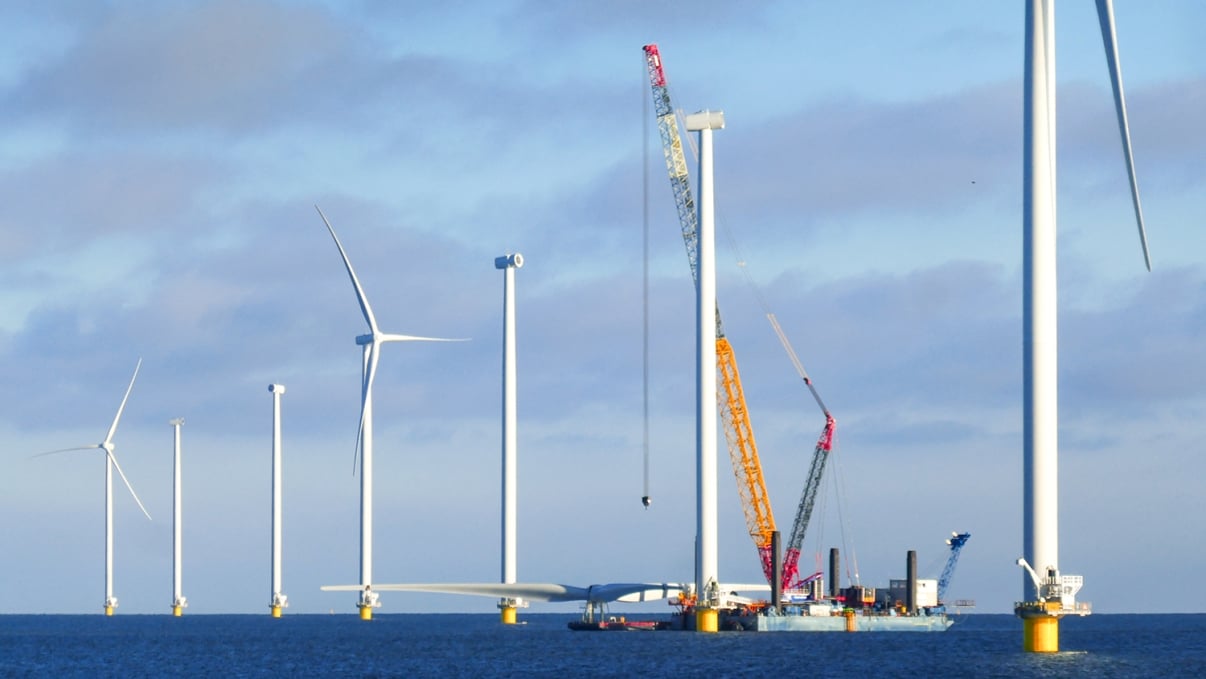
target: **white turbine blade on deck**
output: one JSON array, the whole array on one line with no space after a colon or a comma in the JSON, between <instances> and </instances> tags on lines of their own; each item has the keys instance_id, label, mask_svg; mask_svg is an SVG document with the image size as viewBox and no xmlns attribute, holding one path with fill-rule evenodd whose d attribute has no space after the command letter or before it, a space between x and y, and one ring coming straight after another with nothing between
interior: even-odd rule
<instances>
[{"instance_id":1,"label":"white turbine blade on deck","mask_svg":"<svg viewBox=\"0 0 1206 679\"><path fill-rule=\"evenodd\" d=\"M638 602L658 600L681 595L683 591L683 585L663 583L613 583L611 584L597 585L590 587L590 600L610 602L614 601L625 602Z\"/></svg>"},{"instance_id":2,"label":"white turbine blade on deck","mask_svg":"<svg viewBox=\"0 0 1206 679\"><path fill-rule=\"evenodd\" d=\"M405 584L377 584L372 587L377 591L403 591L441 593L493 597L519 597L530 601L559 602L579 601L606 602L622 601L626 602L647 601L678 595L682 590L682 585L663 583L613 583L583 587L552 583L409 583ZM322 586L322 591L362 591L365 587L358 585Z\"/></svg>"},{"instance_id":3,"label":"white turbine blade on deck","mask_svg":"<svg viewBox=\"0 0 1206 679\"><path fill-rule=\"evenodd\" d=\"M137 376L141 363L142 359L139 358L135 369L129 384L110 428L101 446L111 444L129 396Z\"/></svg>"},{"instance_id":4,"label":"white turbine blade on deck","mask_svg":"<svg viewBox=\"0 0 1206 679\"><path fill-rule=\"evenodd\" d=\"M439 593L494 597L519 597L532 601L554 602L581 601L587 600L588 592L586 588L558 584L546 583L410 583L406 584L376 584L372 586L375 591L402 591ZM321 591L364 591L364 585L345 585L343 586L322 586Z\"/></svg>"},{"instance_id":5,"label":"white turbine blade on deck","mask_svg":"<svg viewBox=\"0 0 1206 679\"><path fill-rule=\"evenodd\" d=\"M116 459L112 451L107 448L104 448L109 459L115 467L126 486L145 516L151 521L151 517L135 492Z\"/></svg>"},{"instance_id":6,"label":"white turbine blade on deck","mask_svg":"<svg viewBox=\"0 0 1206 679\"><path fill-rule=\"evenodd\" d=\"M363 314L373 336L380 334L375 318L364 291L345 251L328 219L319 207L315 205L316 209L330 232L340 253L354 288Z\"/></svg>"},{"instance_id":7,"label":"white turbine blade on deck","mask_svg":"<svg viewBox=\"0 0 1206 679\"><path fill-rule=\"evenodd\" d=\"M1112 0L1097 0L1098 14L1114 98L1119 127L1137 222L1146 268L1151 272L1151 263L1147 242L1133 158L1130 134L1118 54Z\"/></svg>"},{"instance_id":8,"label":"white turbine blade on deck","mask_svg":"<svg viewBox=\"0 0 1206 679\"><path fill-rule=\"evenodd\" d=\"M753 592L755 591L760 592L770 591L772 587L767 583L752 583L748 584L736 583L721 583L718 587L721 592Z\"/></svg>"}]
</instances>

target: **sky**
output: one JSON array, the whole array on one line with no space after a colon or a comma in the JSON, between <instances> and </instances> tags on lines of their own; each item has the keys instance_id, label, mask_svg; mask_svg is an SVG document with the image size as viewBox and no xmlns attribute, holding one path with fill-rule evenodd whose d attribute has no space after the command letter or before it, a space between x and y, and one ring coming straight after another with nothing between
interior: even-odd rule
<instances>
[{"instance_id":1,"label":"sky","mask_svg":"<svg viewBox=\"0 0 1206 679\"><path fill-rule=\"evenodd\" d=\"M120 613L168 613L172 594L172 426L182 416L184 583L190 613L268 613L272 383L284 384L284 588L292 613L355 612L355 594L320 592L320 585L357 582L359 480L353 473L363 319L337 251L313 206L320 205L338 232L385 332L470 339L467 343L386 345L375 383L375 581L380 582L498 581L500 573L502 275L493 258L516 251L519 427L518 580L572 584L692 581L695 488L694 293L651 109L642 45L659 44L676 109L723 109L728 126L715 134L720 309L739 364L776 523L788 533L823 419L765 318L773 311L838 423L837 444L801 562L839 546L848 576L873 587L904 576L906 551L917 550L922 577L940 574L950 531L971 532L949 592L985 613L1008 613L1022 593L1021 170L1023 9L1020 3L898 2L297 2L174 2L15 2L0 12L0 413L0 613L99 613L104 599L103 458L98 450L34 457L39 452L102 441L139 357L143 363L115 438L117 458L154 520L115 486L115 589ZM1060 327L1060 569L1086 578L1081 595L1099 613L1206 612L1206 599L1188 584L1206 570L1206 523L1197 504L1206 470L1206 269L1201 228L1206 209L1206 5L1190 0L1117 2L1118 38L1154 271L1143 268L1093 4L1061 3L1057 10ZM761 569L721 450L719 572L725 582L758 582ZM494 612L494 600L386 592L380 612ZM644 509L644 314L648 304L649 510ZM533 612L574 611L573 604L533 604Z\"/></svg>"}]
</instances>

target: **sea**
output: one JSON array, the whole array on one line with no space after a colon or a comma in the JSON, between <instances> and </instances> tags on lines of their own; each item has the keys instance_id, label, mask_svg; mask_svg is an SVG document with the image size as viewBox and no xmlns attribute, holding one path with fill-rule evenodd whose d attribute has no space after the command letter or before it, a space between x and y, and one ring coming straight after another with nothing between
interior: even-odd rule
<instances>
[{"instance_id":1,"label":"sea","mask_svg":"<svg viewBox=\"0 0 1206 679\"><path fill-rule=\"evenodd\" d=\"M186 615L177 619L169 615L0 615L0 676L7 677L429 677L859 677L1206 677L1206 614L1132 615L1098 614L1061 623L1059 654L1026 654L1021 649L1021 623L1011 615L965 614L945 633L814 633L574 632L566 627L575 615L521 612L522 625L503 626L495 614L381 614L362 622L354 613L334 615Z\"/></svg>"}]
</instances>

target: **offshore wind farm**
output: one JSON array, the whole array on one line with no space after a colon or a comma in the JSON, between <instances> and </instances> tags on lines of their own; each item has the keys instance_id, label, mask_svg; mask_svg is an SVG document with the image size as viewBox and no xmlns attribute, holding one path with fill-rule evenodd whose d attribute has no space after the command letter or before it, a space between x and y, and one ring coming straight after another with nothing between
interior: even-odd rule
<instances>
[{"instance_id":1,"label":"offshore wind farm","mask_svg":"<svg viewBox=\"0 0 1206 679\"><path fill-rule=\"evenodd\" d=\"M448 51L416 30L328 8L261 6L255 18L292 65L246 59L243 76L171 85L172 60L139 58L227 25L214 5L154 10L128 53L117 48L132 9L119 4L87 16L19 15L17 25L59 28L57 48L38 46L0 80L11 105L0 225L10 246L1 278L7 404L0 434L14 457L0 488L6 530L0 613L97 613L101 564L100 495L85 452L29 460L38 450L91 439L135 355L146 355L101 446L108 467L120 418L121 478L137 502L114 502L104 608L121 593L121 613L169 614L183 600L172 524L140 515L166 516L183 484L189 613L280 612L285 570L290 614L468 611L524 617L593 601L589 583L679 584L711 570L725 583L763 579L727 466L720 462L714 526L698 526L697 422L708 408L696 403L701 302L681 262L681 236L655 136L635 133L651 117L638 47L654 36L673 59L676 104L724 107L727 125L717 149L717 290L742 371L771 497L798 496L819 424L760 309L769 304L844 423L827 484L844 479L847 506L819 504L801 572L828 546L858 535L850 573L872 584L900 577L906 549L942 561L941 535L968 527L978 538L961 562L954 595L974 597L981 613L1012 613L1019 598L1018 555L1040 572L1050 565L1023 520L1024 383L1023 137L1025 29L1021 7L946 10L923 21L892 5L877 6L877 21L777 2L679 26L657 13L624 7L579 42L575 8L546 9L539 22L516 7L483 19L484 26L523 26L524 42L492 30L465 52ZM1153 561L1185 582L1206 563L1193 534L1203 407L1201 217L1203 210L1202 74L1196 4L1171 3L1148 13L1119 2L1116 33L1127 71L1132 167L1117 162L1118 122L1099 47L1083 38L1093 13L1060 4L1060 277L1059 564L1082 574L1096 613L1202 610L1197 600L1156 600L1106 584L1135 581ZM525 253L516 355L521 494L508 485L507 362L498 363L510 307L498 304L499 252ZM1122 238L1133 237L1139 175L1160 266L1141 276ZM649 312L649 493L641 489L641 309ZM133 74L86 118L64 99L112 76L90 64ZM500 588L477 598L380 589L376 583L494 583ZM188 473L176 487L162 423L188 418ZM417 337L383 334L376 318L394 328L474 339L453 344L406 343L377 370L382 343ZM389 83L355 105L331 71ZM269 427L263 388L288 383L290 408ZM315 201L358 299L357 313L311 209ZM651 285L641 290L641 221L649 222ZM341 37L311 53L307 32L334 26ZM455 15L433 10L416 25L448 31ZM503 585L574 583L508 597ZM348 352L348 332L366 323L356 366ZM269 467L283 441L288 454L283 483ZM715 52L701 36L719 32L736 48ZM262 588L272 545L272 609ZM357 596L319 591L334 582L356 587ZM867 36L846 46L828 33ZM663 600L635 608L667 614ZM641 174L654 176L643 205Z\"/></svg>"}]
</instances>

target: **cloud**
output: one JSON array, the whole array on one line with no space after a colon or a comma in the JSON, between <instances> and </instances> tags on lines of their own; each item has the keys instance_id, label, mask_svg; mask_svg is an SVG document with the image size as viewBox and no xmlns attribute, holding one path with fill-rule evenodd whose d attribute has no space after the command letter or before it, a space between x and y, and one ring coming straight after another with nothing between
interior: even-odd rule
<instances>
[{"instance_id":1,"label":"cloud","mask_svg":"<svg viewBox=\"0 0 1206 679\"><path fill-rule=\"evenodd\" d=\"M282 5L272 2L212 2L193 5L152 6L112 5L102 15L91 14L77 20L77 41L60 58L30 69L15 96L20 110L69 118L79 133L114 131L128 133L147 128L260 129L290 111L296 82L346 39L323 13L307 7Z\"/></svg>"}]
</instances>

